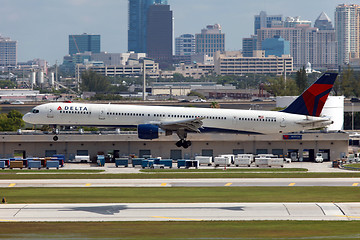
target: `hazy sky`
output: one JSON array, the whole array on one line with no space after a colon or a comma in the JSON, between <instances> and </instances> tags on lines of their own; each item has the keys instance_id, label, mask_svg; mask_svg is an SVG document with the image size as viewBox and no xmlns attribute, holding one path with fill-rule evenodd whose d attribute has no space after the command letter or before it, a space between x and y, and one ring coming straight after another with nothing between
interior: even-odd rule
<instances>
[{"instance_id":1,"label":"hazy sky","mask_svg":"<svg viewBox=\"0 0 360 240\"><path fill-rule=\"evenodd\" d=\"M56 60L61 64L63 56L68 53L68 35L88 33L101 35L101 50L109 52L127 52L128 0L0 0L0 35L5 36L18 41L18 61L25 61L37 58L45 59L53 65ZM338 0L169 0L174 17L175 37L185 33L198 34L206 25L218 23L222 26L222 30L226 35L226 50L239 50L242 46L242 38L253 34L253 25L254 15L263 10L270 14L283 14L283 16L301 16L302 19L314 21L324 10L333 21L336 5L344 3L358 3L358 1L348 2L342 2Z\"/></svg>"}]
</instances>

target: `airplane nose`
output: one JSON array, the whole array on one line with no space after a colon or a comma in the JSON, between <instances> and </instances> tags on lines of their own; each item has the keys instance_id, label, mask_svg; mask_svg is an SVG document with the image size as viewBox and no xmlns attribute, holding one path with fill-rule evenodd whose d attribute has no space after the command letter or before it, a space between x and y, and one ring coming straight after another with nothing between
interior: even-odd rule
<instances>
[{"instance_id":1,"label":"airplane nose","mask_svg":"<svg viewBox=\"0 0 360 240\"><path fill-rule=\"evenodd\" d=\"M26 113L23 117L22 119L24 119L22 120L28 123L31 123L29 122L31 118L31 114L30 113Z\"/></svg>"}]
</instances>

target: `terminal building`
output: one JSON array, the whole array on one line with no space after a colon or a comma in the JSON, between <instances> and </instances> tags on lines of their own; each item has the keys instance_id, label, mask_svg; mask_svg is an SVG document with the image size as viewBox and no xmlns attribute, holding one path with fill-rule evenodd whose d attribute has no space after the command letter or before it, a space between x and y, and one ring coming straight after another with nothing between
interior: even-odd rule
<instances>
[{"instance_id":1,"label":"terminal building","mask_svg":"<svg viewBox=\"0 0 360 240\"><path fill-rule=\"evenodd\" d=\"M141 157L148 155L176 160L181 159L192 159L199 155L206 156L217 156L221 154L240 154L244 153L263 154L272 154L281 156L297 154L295 161L305 161L314 162L316 153L323 153L324 161L330 161L342 158L347 155L348 151L349 135L343 132L316 132L288 134L262 135L222 134L189 134L189 138L192 142L192 146L187 149L178 148L174 145L178 140L177 136L165 136L161 134L159 139L153 140L139 140L136 132L119 133L113 132L112 133L90 134L62 134L58 135L58 141L53 141L53 134L26 134L0 135L0 158L23 157L47 157L57 154L64 154L67 160L74 159L76 155L89 155L94 162L98 154L110 154L116 157L120 157L134 155Z\"/></svg>"}]
</instances>

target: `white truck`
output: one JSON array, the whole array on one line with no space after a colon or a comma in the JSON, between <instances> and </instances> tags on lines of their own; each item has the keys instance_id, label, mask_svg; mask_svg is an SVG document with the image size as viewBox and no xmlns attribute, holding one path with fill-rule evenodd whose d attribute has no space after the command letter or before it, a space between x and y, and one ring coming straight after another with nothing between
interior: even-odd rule
<instances>
[{"instance_id":1,"label":"white truck","mask_svg":"<svg viewBox=\"0 0 360 240\"><path fill-rule=\"evenodd\" d=\"M254 158L253 154L239 154L235 157L234 162L234 163L236 167L241 166L246 166L250 167L252 163Z\"/></svg>"}]
</instances>

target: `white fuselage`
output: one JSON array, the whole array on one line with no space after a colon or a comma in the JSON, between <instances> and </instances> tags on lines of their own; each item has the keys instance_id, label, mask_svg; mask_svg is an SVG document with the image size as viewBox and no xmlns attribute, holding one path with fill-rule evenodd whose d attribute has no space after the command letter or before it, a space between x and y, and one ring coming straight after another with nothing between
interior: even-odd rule
<instances>
[{"instance_id":1,"label":"white fuselage","mask_svg":"<svg viewBox=\"0 0 360 240\"><path fill-rule=\"evenodd\" d=\"M63 103L48 103L36 107L30 112L24 115L24 121L33 124L49 125L86 126L110 126L114 127L131 126L136 126L140 124L154 124L169 123L184 120L198 118L202 119L203 124L201 132L208 130L230 132L264 134L295 132L308 129L320 128L328 125L320 121L322 117L315 117L272 111L244 110L180 107L147 106L129 105L103 104ZM298 123L305 121L314 121L314 123L305 125Z\"/></svg>"}]
</instances>

